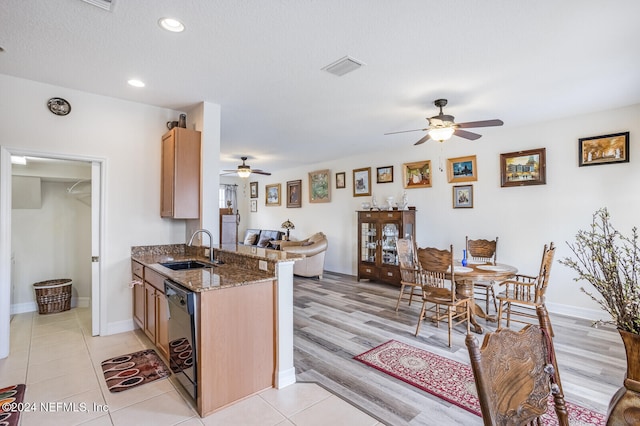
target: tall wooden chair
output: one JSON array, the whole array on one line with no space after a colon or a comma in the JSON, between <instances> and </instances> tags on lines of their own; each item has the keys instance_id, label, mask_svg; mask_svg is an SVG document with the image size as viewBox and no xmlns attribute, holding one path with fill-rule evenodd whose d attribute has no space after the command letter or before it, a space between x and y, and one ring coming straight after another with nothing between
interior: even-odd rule
<instances>
[{"instance_id":1,"label":"tall wooden chair","mask_svg":"<svg viewBox=\"0 0 640 426\"><path fill-rule=\"evenodd\" d=\"M439 321L447 320L448 326L448 344L451 348L452 330L455 325L466 322L468 334L470 330L470 323L469 319L470 309L470 297L459 296L456 291L455 272L453 258L453 249L451 245L449 250L440 250L436 248L417 248L417 255L421 270L422 290L422 306L415 335L418 336L422 321L427 317L427 313L431 313L430 318L434 320L439 327ZM446 284L450 281L450 287Z\"/></svg>"},{"instance_id":2,"label":"tall wooden chair","mask_svg":"<svg viewBox=\"0 0 640 426\"><path fill-rule=\"evenodd\" d=\"M415 244L412 239L407 239L403 238L397 240L396 244L397 248L398 259L401 277L401 287L395 310L398 311L401 300L405 294L405 289L409 288L409 306L411 303L414 295L420 297L422 291L421 286L421 276L417 259Z\"/></svg>"},{"instance_id":3,"label":"tall wooden chair","mask_svg":"<svg viewBox=\"0 0 640 426\"><path fill-rule=\"evenodd\" d=\"M568 416L551 336L551 326L545 306L541 305L536 308L539 324L535 325L531 324L519 331L508 329L500 329L485 336L482 347L478 346L476 337L468 333L465 341L468 348L483 419L484 426L505 425L540 425L540 417L547 411L549 394L553 395L555 410L560 426L568 426Z\"/></svg>"},{"instance_id":4,"label":"tall wooden chair","mask_svg":"<svg viewBox=\"0 0 640 426\"><path fill-rule=\"evenodd\" d=\"M466 245L467 255L472 261L495 264L497 261L497 251L498 237L492 241L484 239L477 239L473 240L466 236ZM486 309L485 311L488 316L489 312L490 301L493 301L493 304L496 314L498 310L496 300L494 287L495 283L494 281L476 281L474 284L474 293L480 294L485 301Z\"/></svg>"},{"instance_id":5,"label":"tall wooden chair","mask_svg":"<svg viewBox=\"0 0 640 426\"><path fill-rule=\"evenodd\" d=\"M506 288L497 295L498 301L498 329L501 329L501 320L506 314L506 322L508 328L511 321L525 323L532 321L512 319L514 315L525 318L534 319L538 317L533 310L540 306L544 306L546 289L549 283L549 278L555 252L555 247L552 241L549 246L545 244L542 257L541 265L537 276L532 276L519 274L513 279L504 281L499 284Z\"/></svg>"}]
</instances>

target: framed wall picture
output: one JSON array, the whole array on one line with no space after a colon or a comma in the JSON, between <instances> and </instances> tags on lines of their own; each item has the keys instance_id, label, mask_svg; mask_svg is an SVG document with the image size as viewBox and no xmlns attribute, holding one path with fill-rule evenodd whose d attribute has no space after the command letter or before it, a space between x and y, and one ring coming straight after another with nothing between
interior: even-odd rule
<instances>
[{"instance_id":1,"label":"framed wall picture","mask_svg":"<svg viewBox=\"0 0 640 426\"><path fill-rule=\"evenodd\" d=\"M476 155L471 156L452 158L448 159L447 173L448 181L449 183L476 181L477 177Z\"/></svg>"},{"instance_id":2,"label":"framed wall picture","mask_svg":"<svg viewBox=\"0 0 640 426\"><path fill-rule=\"evenodd\" d=\"M371 168L369 167L367 168L353 169L353 196L371 196Z\"/></svg>"},{"instance_id":3,"label":"framed wall picture","mask_svg":"<svg viewBox=\"0 0 640 426\"><path fill-rule=\"evenodd\" d=\"M253 212L257 212L257 208L258 200L254 199L250 200L250 211Z\"/></svg>"},{"instance_id":4,"label":"framed wall picture","mask_svg":"<svg viewBox=\"0 0 640 426\"><path fill-rule=\"evenodd\" d=\"M258 198L258 182L250 182L250 198Z\"/></svg>"},{"instance_id":5,"label":"framed wall picture","mask_svg":"<svg viewBox=\"0 0 640 426\"><path fill-rule=\"evenodd\" d=\"M620 133L579 139L579 167L586 166L617 163L629 162L629 132Z\"/></svg>"},{"instance_id":6,"label":"framed wall picture","mask_svg":"<svg viewBox=\"0 0 640 426\"><path fill-rule=\"evenodd\" d=\"M546 184L546 149L543 148L500 154L501 178L501 187L508 187Z\"/></svg>"},{"instance_id":7,"label":"framed wall picture","mask_svg":"<svg viewBox=\"0 0 640 426\"><path fill-rule=\"evenodd\" d=\"M265 186L266 197L266 201L265 206L277 206L281 205L281 184L271 184Z\"/></svg>"},{"instance_id":8,"label":"framed wall picture","mask_svg":"<svg viewBox=\"0 0 640 426\"><path fill-rule=\"evenodd\" d=\"M287 203L286 208L301 208L301 192L302 180L296 180L287 182Z\"/></svg>"},{"instance_id":9,"label":"framed wall picture","mask_svg":"<svg viewBox=\"0 0 640 426\"><path fill-rule=\"evenodd\" d=\"M309 199L310 203L317 203L330 202L331 197L330 190L330 170L320 170L309 173Z\"/></svg>"},{"instance_id":10,"label":"framed wall picture","mask_svg":"<svg viewBox=\"0 0 640 426\"><path fill-rule=\"evenodd\" d=\"M417 188L432 187L431 164L430 160L425 161L422 161L403 164L403 184L404 188Z\"/></svg>"},{"instance_id":11,"label":"framed wall picture","mask_svg":"<svg viewBox=\"0 0 640 426\"><path fill-rule=\"evenodd\" d=\"M384 167L378 167L377 170L377 183L392 183L393 181L393 166L386 166Z\"/></svg>"},{"instance_id":12,"label":"framed wall picture","mask_svg":"<svg viewBox=\"0 0 640 426\"><path fill-rule=\"evenodd\" d=\"M340 172L336 173L336 188L338 189L342 189L346 187L346 173L344 172Z\"/></svg>"},{"instance_id":13,"label":"framed wall picture","mask_svg":"<svg viewBox=\"0 0 640 426\"><path fill-rule=\"evenodd\" d=\"M457 185L453 187L453 208L473 208L473 185Z\"/></svg>"}]
</instances>

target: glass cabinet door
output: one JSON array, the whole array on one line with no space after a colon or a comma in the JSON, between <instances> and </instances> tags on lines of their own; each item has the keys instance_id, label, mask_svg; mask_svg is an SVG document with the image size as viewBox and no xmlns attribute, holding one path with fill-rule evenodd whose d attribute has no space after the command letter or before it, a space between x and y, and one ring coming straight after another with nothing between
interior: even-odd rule
<instances>
[{"instance_id":1,"label":"glass cabinet door","mask_svg":"<svg viewBox=\"0 0 640 426\"><path fill-rule=\"evenodd\" d=\"M376 258L377 240L378 238L375 223L365 222L361 224L361 245L360 249L361 257L360 261L376 263Z\"/></svg>"},{"instance_id":2,"label":"glass cabinet door","mask_svg":"<svg viewBox=\"0 0 640 426\"><path fill-rule=\"evenodd\" d=\"M397 223L385 223L382 228L382 233L383 233L381 242L382 244L382 264L389 265L398 265L397 246L397 242L399 235L399 227Z\"/></svg>"}]
</instances>

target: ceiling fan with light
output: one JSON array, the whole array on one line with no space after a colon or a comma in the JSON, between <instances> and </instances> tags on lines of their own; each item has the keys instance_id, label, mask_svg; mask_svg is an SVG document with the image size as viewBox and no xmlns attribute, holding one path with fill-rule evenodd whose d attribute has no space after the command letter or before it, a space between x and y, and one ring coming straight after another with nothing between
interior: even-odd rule
<instances>
[{"instance_id":1,"label":"ceiling fan with light","mask_svg":"<svg viewBox=\"0 0 640 426\"><path fill-rule=\"evenodd\" d=\"M482 135L461 129L483 127L500 126L504 124L502 120L496 119L471 122L461 123L455 123L453 116L443 114L443 107L447 105L447 99L438 99L434 101L434 105L440 108L439 114L433 117L427 119L430 126L426 128L386 133L386 135L426 130L427 134L413 145L419 145L431 139L443 142L449 139L454 135L470 140L478 140Z\"/></svg>"},{"instance_id":2,"label":"ceiling fan with light","mask_svg":"<svg viewBox=\"0 0 640 426\"><path fill-rule=\"evenodd\" d=\"M248 157L245 156L241 157L242 163L236 170L223 170L224 174L228 174L237 173L238 176L242 178L248 178L252 173L264 175L271 175L271 173L263 171L259 169L253 169L245 163Z\"/></svg>"}]
</instances>

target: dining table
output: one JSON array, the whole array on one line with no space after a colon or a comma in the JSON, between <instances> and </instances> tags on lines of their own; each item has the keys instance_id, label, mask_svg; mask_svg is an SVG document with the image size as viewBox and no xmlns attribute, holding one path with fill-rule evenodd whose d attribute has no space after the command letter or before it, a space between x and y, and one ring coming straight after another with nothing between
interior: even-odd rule
<instances>
[{"instance_id":1,"label":"dining table","mask_svg":"<svg viewBox=\"0 0 640 426\"><path fill-rule=\"evenodd\" d=\"M518 271L517 267L502 263L491 263L468 261L467 266L462 266L461 261L455 261L454 266L454 273L456 284L456 294L460 297L466 297L470 298L470 320L474 333L483 334L483 327L476 321L476 316L496 322L496 318L488 315L480 306L475 303L474 294L474 282L493 282L497 283L515 277Z\"/></svg>"}]
</instances>

